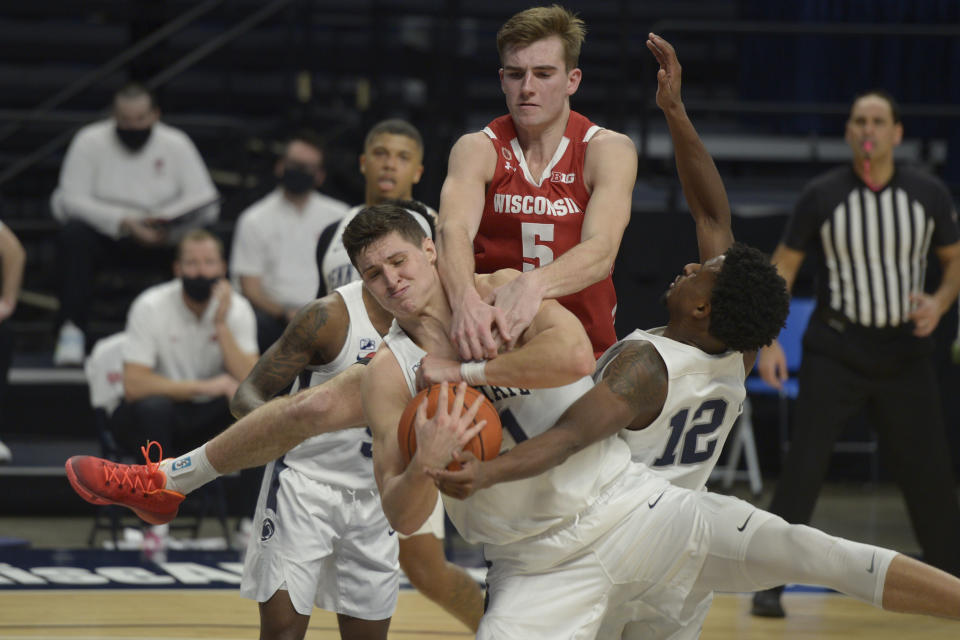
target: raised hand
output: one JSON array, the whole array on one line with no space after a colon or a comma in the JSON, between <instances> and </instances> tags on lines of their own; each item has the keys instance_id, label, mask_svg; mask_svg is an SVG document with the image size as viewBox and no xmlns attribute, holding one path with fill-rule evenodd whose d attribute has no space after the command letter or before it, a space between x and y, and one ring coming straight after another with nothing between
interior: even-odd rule
<instances>
[{"instance_id":1,"label":"raised hand","mask_svg":"<svg viewBox=\"0 0 960 640\"><path fill-rule=\"evenodd\" d=\"M658 87L656 97L657 105L664 111L682 105L681 96L681 73L682 69L673 46L668 42L654 33L650 33L646 42L647 47L653 54L660 66L658 73Z\"/></svg>"}]
</instances>

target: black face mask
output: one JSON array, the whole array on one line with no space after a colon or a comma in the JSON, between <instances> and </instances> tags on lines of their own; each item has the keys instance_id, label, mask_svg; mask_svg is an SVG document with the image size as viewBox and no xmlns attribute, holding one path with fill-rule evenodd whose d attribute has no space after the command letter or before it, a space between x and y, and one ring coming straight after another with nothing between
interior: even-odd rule
<instances>
[{"instance_id":1,"label":"black face mask","mask_svg":"<svg viewBox=\"0 0 960 640\"><path fill-rule=\"evenodd\" d=\"M184 293L191 299L199 303L206 302L211 296L213 287L220 278L219 277L207 278L202 276L190 277L181 277Z\"/></svg>"},{"instance_id":2,"label":"black face mask","mask_svg":"<svg viewBox=\"0 0 960 640\"><path fill-rule=\"evenodd\" d=\"M303 195L310 191L314 185L314 174L295 167L288 167L283 171L280 182L284 189L291 194L296 195Z\"/></svg>"},{"instance_id":3,"label":"black face mask","mask_svg":"<svg viewBox=\"0 0 960 640\"><path fill-rule=\"evenodd\" d=\"M116 134L122 144L130 151L138 151L147 143L152 131L152 126L145 129L125 129L118 126L116 129Z\"/></svg>"}]
</instances>

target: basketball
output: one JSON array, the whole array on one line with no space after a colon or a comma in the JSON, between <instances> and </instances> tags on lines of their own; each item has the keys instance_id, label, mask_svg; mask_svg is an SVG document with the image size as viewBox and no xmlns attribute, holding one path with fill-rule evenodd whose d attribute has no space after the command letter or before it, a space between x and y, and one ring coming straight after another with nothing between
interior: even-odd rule
<instances>
[{"instance_id":1,"label":"basketball","mask_svg":"<svg viewBox=\"0 0 960 640\"><path fill-rule=\"evenodd\" d=\"M502 425L498 414L492 403L479 390L468 386L465 393L463 410L467 411L478 395L484 399L474 420L474 424L486 419L486 423L478 434L464 446L463 450L472 452L479 460L489 460L497 456L502 442ZM427 414L428 419L435 414L437 409L441 385L435 384L421 391L410 400L401 417L398 429L398 441L405 464L409 463L416 451L415 416L417 409L425 397L428 399ZM456 393L456 385L450 385L448 392L448 407L452 407ZM462 466L453 460L447 467L451 470L459 470Z\"/></svg>"}]
</instances>

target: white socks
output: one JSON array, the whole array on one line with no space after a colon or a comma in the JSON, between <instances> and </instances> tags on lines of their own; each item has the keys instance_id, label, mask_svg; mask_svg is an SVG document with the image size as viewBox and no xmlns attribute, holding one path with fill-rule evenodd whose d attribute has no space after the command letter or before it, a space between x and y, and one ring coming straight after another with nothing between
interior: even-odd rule
<instances>
[{"instance_id":1,"label":"white socks","mask_svg":"<svg viewBox=\"0 0 960 640\"><path fill-rule=\"evenodd\" d=\"M165 489L187 494L220 476L207 459L206 452L206 443L200 447L186 454L176 458L162 461L159 468L166 476L166 484Z\"/></svg>"}]
</instances>

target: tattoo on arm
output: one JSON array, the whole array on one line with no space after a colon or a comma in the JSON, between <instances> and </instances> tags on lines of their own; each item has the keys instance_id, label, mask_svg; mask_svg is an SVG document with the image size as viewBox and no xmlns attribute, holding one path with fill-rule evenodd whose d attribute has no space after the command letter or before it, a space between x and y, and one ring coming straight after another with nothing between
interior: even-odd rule
<instances>
[{"instance_id":1,"label":"tattoo on arm","mask_svg":"<svg viewBox=\"0 0 960 640\"><path fill-rule=\"evenodd\" d=\"M629 405L637 418L652 420L658 415L663 406L666 396L668 381L668 375L665 363L657 350L651 343L644 341L632 341L625 344L624 349L612 360L603 372L603 382Z\"/></svg>"},{"instance_id":2,"label":"tattoo on arm","mask_svg":"<svg viewBox=\"0 0 960 640\"><path fill-rule=\"evenodd\" d=\"M329 319L329 313L324 301L317 301L301 309L288 326L279 340L267 350L255 366L250 375L250 381L269 398L292 382L295 378L311 361L317 352L323 350L318 335Z\"/></svg>"}]
</instances>

